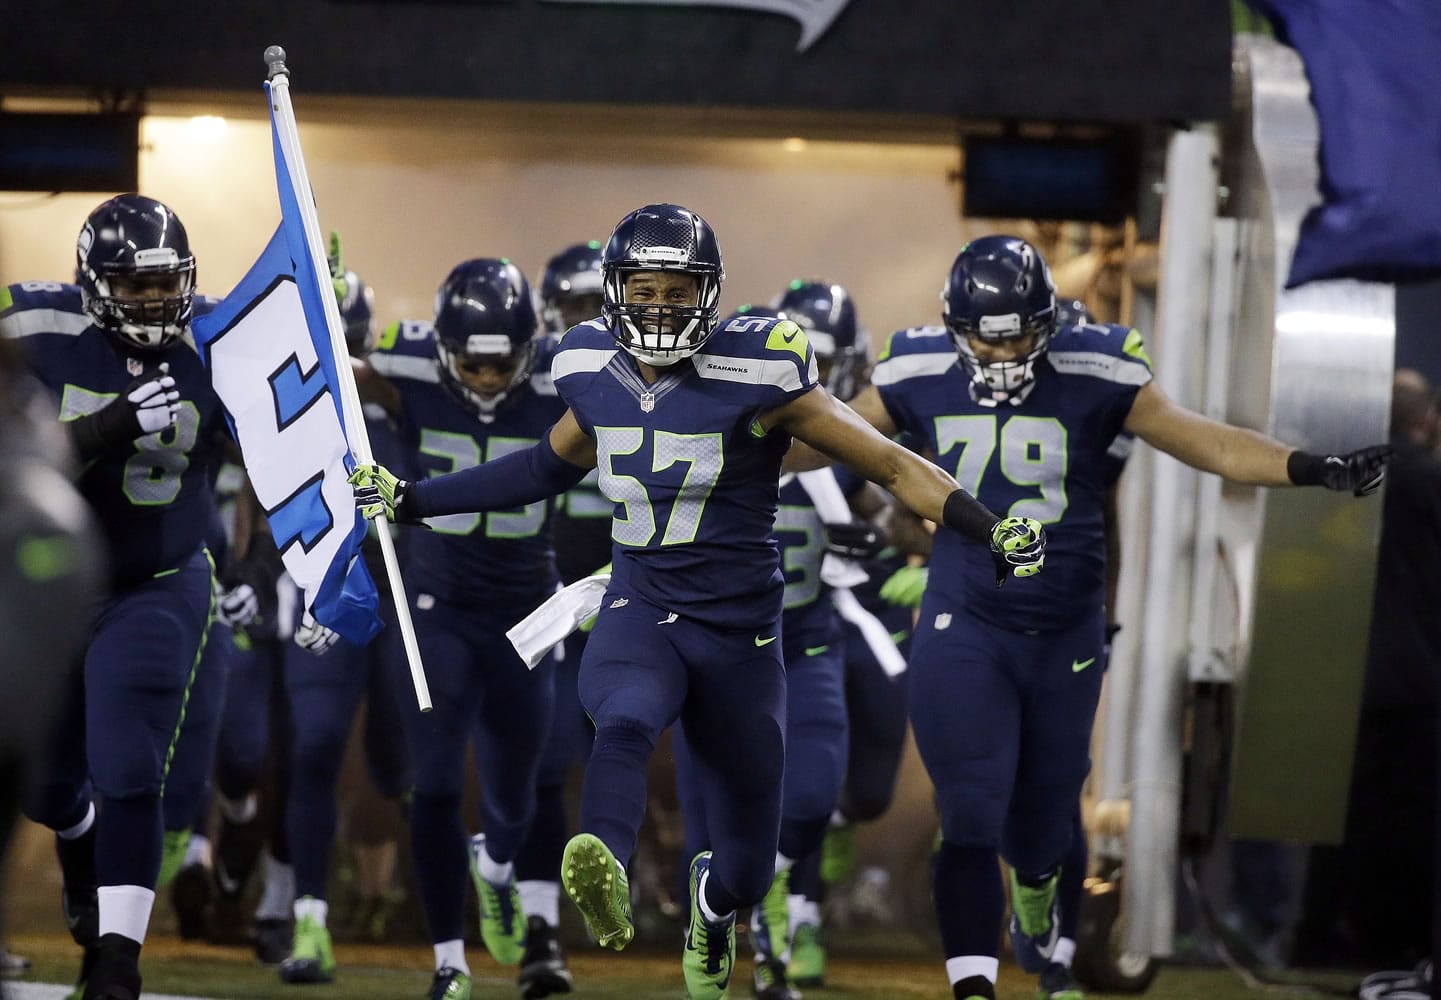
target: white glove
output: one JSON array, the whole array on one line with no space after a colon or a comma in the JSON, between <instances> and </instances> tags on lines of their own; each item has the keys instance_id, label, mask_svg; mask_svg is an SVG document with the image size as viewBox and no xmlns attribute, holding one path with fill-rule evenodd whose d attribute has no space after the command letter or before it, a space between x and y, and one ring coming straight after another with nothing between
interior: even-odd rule
<instances>
[{"instance_id":1,"label":"white glove","mask_svg":"<svg viewBox=\"0 0 1441 1000\"><path fill-rule=\"evenodd\" d=\"M336 632L318 623L307 610L294 634L293 639L296 644L314 655L325 655L340 637Z\"/></svg>"},{"instance_id":2,"label":"white glove","mask_svg":"<svg viewBox=\"0 0 1441 1000\"><path fill-rule=\"evenodd\" d=\"M127 390L126 399L133 409L133 413L142 433L151 433L163 430L173 425L178 418L180 396L173 376L168 375L168 362L160 365L160 375L132 384Z\"/></svg>"},{"instance_id":3,"label":"white glove","mask_svg":"<svg viewBox=\"0 0 1441 1000\"><path fill-rule=\"evenodd\" d=\"M260 608L258 595L250 584L240 583L228 590L217 587L216 617L223 624L232 628L242 627L251 624L258 615Z\"/></svg>"}]
</instances>

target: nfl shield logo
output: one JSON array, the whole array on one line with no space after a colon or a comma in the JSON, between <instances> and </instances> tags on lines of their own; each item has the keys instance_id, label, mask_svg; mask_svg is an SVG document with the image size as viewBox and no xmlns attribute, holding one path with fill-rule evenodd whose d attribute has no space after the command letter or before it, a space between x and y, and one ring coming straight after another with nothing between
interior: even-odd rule
<instances>
[{"instance_id":1,"label":"nfl shield logo","mask_svg":"<svg viewBox=\"0 0 1441 1000\"><path fill-rule=\"evenodd\" d=\"M133 377L137 377L143 373L144 366L142 361L132 357L127 359L126 365L128 373Z\"/></svg>"},{"instance_id":2,"label":"nfl shield logo","mask_svg":"<svg viewBox=\"0 0 1441 1000\"><path fill-rule=\"evenodd\" d=\"M952 622L952 614L947 612L938 613L934 621L934 628L937 630L944 630L949 628Z\"/></svg>"},{"instance_id":3,"label":"nfl shield logo","mask_svg":"<svg viewBox=\"0 0 1441 1000\"><path fill-rule=\"evenodd\" d=\"M644 392L640 398L640 407L642 411L648 413L653 411L655 407L655 395L650 392Z\"/></svg>"}]
</instances>

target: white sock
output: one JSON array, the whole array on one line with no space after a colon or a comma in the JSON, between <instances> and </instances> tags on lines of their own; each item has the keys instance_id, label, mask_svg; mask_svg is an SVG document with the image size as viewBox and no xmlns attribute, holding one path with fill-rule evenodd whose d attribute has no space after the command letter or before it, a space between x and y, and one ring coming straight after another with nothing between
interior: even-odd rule
<instances>
[{"instance_id":1,"label":"white sock","mask_svg":"<svg viewBox=\"0 0 1441 1000\"><path fill-rule=\"evenodd\" d=\"M248 823L254 819L258 812L258 799L256 793L252 792L239 801L231 800L222 795L217 795L220 810L225 819L234 824L243 824Z\"/></svg>"},{"instance_id":2,"label":"white sock","mask_svg":"<svg viewBox=\"0 0 1441 1000\"><path fill-rule=\"evenodd\" d=\"M87 812L80 822L66 829L55 831L59 839L69 840L77 839L85 834L93 827L96 817L96 812L93 802L88 805Z\"/></svg>"},{"instance_id":3,"label":"white sock","mask_svg":"<svg viewBox=\"0 0 1441 1000\"><path fill-rule=\"evenodd\" d=\"M508 885L512 880L514 872L514 862L499 863L492 858L486 845L480 850L477 860L477 867L481 877L487 882L493 885Z\"/></svg>"},{"instance_id":4,"label":"white sock","mask_svg":"<svg viewBox=\"0 0 1441 1000\"><path fill-rule=\"evenodd\" d=\"M994 985L997 979L999 962L998 958L989 956L961 956L947 959L945 964L949 982L953 984L972 976L983 976Z\"/></svg>"},{"instance_id":5,"label":"white sock","mask_svg":"<svg viewBox=\"0 0 1441 1000\"><path fill-rule=\"evenodd\" d=\"M775 862L775 873L778 874L788 871L795 863L794 859L789 858L777 851Z\"/></svg>"},{"instance_id":6,"label":"white sock","mask_svg":"<svg viewBox=\"0 0 1441 1000\"><path fill-rule=\"evenodd\" d=\"M804 924L819 927L820 921L819 904L800 894L792 894L787 897L787 908L790 927L793 935L796 927Z\"/></svg>"},{"instance_id":7,"label":"white sock","mask_svg":"<svg viewBox=\"0 0 1441 1000\"><path fill-rule=\"evenodd\" d=\"M539 917L552 927L559 926L559 901L560 887L558 882L538 880L524 880L516 883L522 909L527 918L534 916Z\"/></svg>"},{"instance_id":8,"label":"white sock","mask_svg":"<svg viewBox=\"0 0 1441 1000\"><path fill-rule=\"evenodd\" d=\"M706 923L716 924L721 923L729 919L734 915L734 910L724 914L716 914L706 902L705 891L709 877L709 868L703 874L697 887L697 904Z\"/></svg>"},{"instance_id":9,"label":"white sock","mask_svg":"<svg viewBox=\"0 0 1441 1000\"><path fill-rule=\"evenodd\" d=\"M254 913L257 920L287 920L291 915L292 903L295 898L295 883L293 866L277 861L267 850L263 859L264 890Z\"/></svg>"},{"instance_id":10,"label":"white sock","mask_svg":"<svg viewBox=\"0 0 1441 1000\"><path fill-rule=\"evenodd\" d=\"M328 904L326 900L308 896L294 900L293 906L293 915L297 922L308 917L318 923L320 927L325 928L328 914Z\"/></svg>"},{"instance_id":11,"label":"white sock","mask_svg":"<svg viewBox=\"0 0 1441 1000\"><path fill-rule=\"evenodd\" d=\"M1076 940L1066 937L1059 937L1049 961L1060 964L1068 968L1071 967L1076 947Z\"/></svg>"},{"instance_id":12,"label":"white sock","mask_svg":"<svg viewBox=\"0 0 1441 1000\"><path fill-rule=\"evenodd\" d=\"M470 971L465 958L463 939L452 939L433 944L435 960L435 966L437 971L448 968L457 970L468 975Z\"/></svg>"},{"instance_id":13,"label":"white sock","mask_svg":"<svg viewBox=\"0 0 1441 1000\"><path fill-rule=\"evenodd\" d=\"M154 890L134 885L116 885L98 887L99 934L116 933L143 945L155 897Z\"/></svg>"},{"instance_id":14,"label":"white sock","mask_svg":"<svg viewBox=\"0 0 1441 1000\"><path fill-rule=\"evenodd\" d=\"M209 838L203 835L192 833L187 848L186 854L182 866L186 868L197 864L207 869L212 868L212 846Z\"/></svg>"}]
</instances>

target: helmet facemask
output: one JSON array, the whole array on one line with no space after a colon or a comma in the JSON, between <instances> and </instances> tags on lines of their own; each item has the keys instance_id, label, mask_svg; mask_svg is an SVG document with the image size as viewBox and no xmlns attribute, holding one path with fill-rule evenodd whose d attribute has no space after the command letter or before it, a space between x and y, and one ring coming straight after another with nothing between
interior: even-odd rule
<instances>
[{"instance_id":1,"label":"helmet facemask","mask_svg":"<svg viewBox=\"0 0 1441 1000\"><path fill-rule=\"evenodd\" d=\"M139 348L152 350L165 347L184 335L192 318L195 283L195 262L193 257L181 258L172 247L137 250L133 255L133 265L103 265L98 271L82 266L82 306L98 325Z\"/></svg>"},{"instance_id":2,"label":"helmet facemask","mask_svg":"<svg viewBox=\"0 0 1441 1000\"><path fill-rule=\"evenodd\" d=\"M656 367L667 367L695 354L714 333L719 321L718 303L721 277L718 269L690 260L681 266L669 267L659 262L613 264L606 267L604 314L619 345L638 360ZM640 273L685 274L696 278L695 304L679 304L667 302L633 302L628 300L627 277ZM652 253L665 248L651 248Z\"/></svg>"},{"instance_id":3,"label":"helmet facemask","mask_svg":"<svg viewBox=\"0 0 1441 1000\"><path fill-rule=\"evenodd\" d=\"M947 325L963 365L970 377L969 389L973 399L982 406L999 407L1002 403L1018 407L1028 397L1035 384L1035 365L1046 353L1055 328L1053 311L1022 326L1019 314L981 317L976 329L967 331L962 324L947 320ZM1033 345L1021 355L1003 360L982 361L970 342L971 337L995 345L1031 340Z\"/></svg>"},{"instance_id":4,"label":"helmet facemask","mask_svg":"<svg viewBox=\"0 0 1441 1000\"><path fill-rule=\"evenodd\" d=\"M528 379L534 362L535 344L533 339L516 348L504 335L474 335L469 338L464 352L453 350L444 339L436 338L436 350L445 384L460 401L487 422L493 419L495 412L512 391ZM499 370L509 369L509 375L501 388L489 392L476 387L471 380L486 367Z\"/></svg>"}]
</instances>

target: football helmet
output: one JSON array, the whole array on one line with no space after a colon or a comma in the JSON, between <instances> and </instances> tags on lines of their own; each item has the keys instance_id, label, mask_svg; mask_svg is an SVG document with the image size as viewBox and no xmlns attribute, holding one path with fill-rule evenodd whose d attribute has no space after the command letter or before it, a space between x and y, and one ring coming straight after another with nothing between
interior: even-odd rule
<instances>
[{"instance_id":1,"label":"football helmet","mask_svg":"<svg viewBox=\"0 0 1441 1000\"><path fill-rule=\"evenodd\" d=\"M869 335L859 326L854 301L843 286L817 281L793 280L785 291L771 305L781 316L795 322L805 330L817 360L821 381L832 394L843 400L855 397L868 373L871 358Z\"/></svg>"},{"instance_id":2,"label":"football helmet","mask_svg":"<svg viewBox=\"0 0 1441 1000\"><path fill-rule=\"evenodd\" d=\"M487 420L509 393L529 378L534 359L537 322L530 288L521 270L507 259L479 258L457 264L437 292L435 315L435 345L442 381L461 403Z\"/></svg>"},{"instance_id":3,"label":"football helmet","mask_svg":"<svg viewBox=\"0 0 1441 1000\"><path fill-rule=\"evenodd\" d=\"M76 280L81 290L83 307L97 325L137 348L156 349L169 345L187 331L192 315L197 267L183 226L173 210L155 199L132 193L119 195L101 204L88 216L77 238Z\"/></svg>"},{"instance_id":4,"label":"football helmet","mask_svg":"<svg viewBox=\"0 0 1441 1000\"><path fill-rule=\"evenodd\" d=\"M352 357L363 358L373 350L377 336L374 317L374 292L354 271L348 269L343 272L344 295L339 299L339 310L345 333L347 347Z\"/></svg>"},{"instance_id":5,"label":"football helmet","mask_svg":"<svg viewBox=\"0 0 1441 1000\"><path fill-rule=\"evenodd\" d=\"M1090 324L1095 324L1096 320L1081 299L1071 299L1059 298L1057 302L1057 328Z\"/></svg>"},{"instance_id":6,"label":"football helmet","mask_svg":"<svg viewBox=\"0 0 1441 1000\"><path fill-rule=\"evenodd\" d=\"M1056 296L1049 270L1041 254L1030 243L1012 236L999 235L980 238L965 245L955 260L941 295L943 322L952 337L962 363L969 374L971 394L981 405L1021 404L1034 386L1036 362L1044 355L1056 328ZM1010 357L996 358L988 349L986 359L977 354L972 339L991 346L1016 345Z\"/></svg>"},{"instance_id":7,"label":"football helmet","mask_svg":"<svg viewBox=\"0 0 1441 1000\"><path fill-rule=\"evenodd\" d=\"M630 213L618 223L603 252L603 315L620 347L639 360L661 368L676 363L698 351L715 331L719 318L718 300L724 273L719 246L712 228L700 216L683 207L670 204L652 204ZM627 279L639 271L690 275L696 279L697 291L694 304L627 300Z\"/></svg>"},{"instance_id":8,"label":"football helmet","mask_svg":"<svg viewBox=\"0 0 1441 1000\"><path fill-rule=\"evenodd\" d=\"M572 245L547 261L540 286L541 318L545 333L562 334L576 324L601 315L603 302L602 279L602 246L598 240Z\"/></svg>"}]
</instances>

